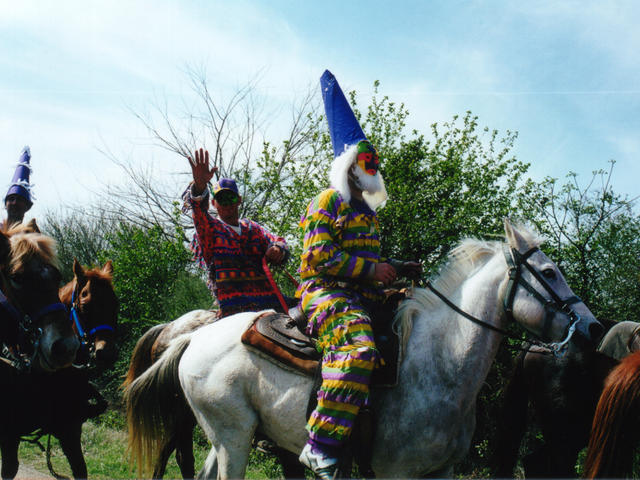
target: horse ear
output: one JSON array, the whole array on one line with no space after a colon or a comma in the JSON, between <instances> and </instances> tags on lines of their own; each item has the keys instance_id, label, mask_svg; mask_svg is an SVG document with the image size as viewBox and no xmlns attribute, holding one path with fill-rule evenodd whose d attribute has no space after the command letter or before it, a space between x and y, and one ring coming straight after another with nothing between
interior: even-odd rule
<instances>
[{"instance_id":1,"label":"horse ear","mask_svg":"<svg viewBox=\"0 0 640 480\"><path fill-rule=\"evenodd\" d=\"M74 274L76 278L78 284L84 284L86 280L85 271L81 264L78 262L76 258L74 258L73 268Z\"/></svg>"},{"instance_id":2,"label":"horse ear","mask_svg":"<svg viewBox=\"0 0 640 480\"><path fill-rule=\"evenodd\" d=\"M105 264L102 269L102 272L105 274L112 275L113 273L113 268L112 261L110 260L108 260Z\"/></svg>"},{"instance_id":3,"label":"horse ear","mask_svg":"<svg viewBox=\"0 0 640 480\"><path fill-rule=\"evenodd\" d=\"M504 221L505 235L508 243L511 247L517 250L522 253L527 251L529 248L529 243L511 222L508 218L504 217Z\"/></svg>"},{"instance_id":4,"label":"horse ear","mask_svg":"<svg viewBox=\"0 0 640 480\"><path fill-rule=\"evenodd\" d=\"M28 223L26 226L28 230L29 230L35 233L41 233L41 232L34 218L32 218Z\"/></svg>"}]
</instances>

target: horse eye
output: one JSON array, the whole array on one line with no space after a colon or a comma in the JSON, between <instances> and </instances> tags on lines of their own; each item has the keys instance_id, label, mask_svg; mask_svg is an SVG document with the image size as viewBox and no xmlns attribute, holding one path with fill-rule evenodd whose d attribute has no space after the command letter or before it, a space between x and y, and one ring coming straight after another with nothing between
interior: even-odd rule
<instances>
[{"instance_id":1,"label":"horse eye","mask_svg":"<svg viewBox=\"0 0 640 480\"><path fill-rule=\"evenodd\" d=\"M555 270L551 268L547 268L542 271L542 274L546 279L551 280L555 280L556 278L556 274Z\"/></svg>"}]
</instances>

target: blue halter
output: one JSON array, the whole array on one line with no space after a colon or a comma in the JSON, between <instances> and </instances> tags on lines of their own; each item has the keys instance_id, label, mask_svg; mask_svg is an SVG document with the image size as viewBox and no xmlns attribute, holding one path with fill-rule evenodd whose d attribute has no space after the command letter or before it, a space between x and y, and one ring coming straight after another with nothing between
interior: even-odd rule
<instances>
[{"instance_id":1,"label":"blue halter","mask_svg":"<svg viewBox=\"0 0 640 480\"><path fill-rule=\"evenodd\" d=\"M75 288L72 294L70 314L70 320L75 323L78 333L78 335L82 343L86 343L87 340L97 332L105 330L108 331L114 331L114 328L112 326L105 324L99 325L93 328L89 332L85 332L80 321L80 319L75 304L76 291Z\"/></svg>"}]
</instances>

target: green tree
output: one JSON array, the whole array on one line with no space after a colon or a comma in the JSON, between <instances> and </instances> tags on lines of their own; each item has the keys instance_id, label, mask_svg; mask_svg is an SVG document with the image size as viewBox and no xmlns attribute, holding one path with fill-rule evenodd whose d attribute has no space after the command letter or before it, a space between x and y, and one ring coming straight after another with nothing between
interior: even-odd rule
<instances>
[{"instance_id":1,"label":"green tree","mask_svg":"<svg viewBox=\"0 0 640 480\"><path fill-rule=\"evenodd\" d=\"M107 248L108 240L104 233L113 229L113 222L103 217L90 215L83 211L70 210L65 213L49 211L45 213L44 219L40 227L43 232L56 240L58 257L63 278L66 283L73 278L73 263L75 257L82 265L91 267L99 266L103 251Z\"/></svg>"},{"instance_id":2,"label":"green tree","mask_svg":"<svg viewBox=\"0 0 640 480\"><path fill-rule=\"evenodd\" d=\"M177 231L175 237L167 237L160 226L144 228L120 222L114 230L106 234L107 247L99 255L102 263L109 259L113 261L114 273L113 283L120 305L117 338L119 352L118 359L113 369L102 374L97 382L114 403L119 402L118 386L127 370L132 350L136 342L150 326L171 321L189 311L201 308L211 308L212 302L211 296L198 271L194 271L190 254L179 239L183 233Z\"/></svg>"},{"instance_id":3,"label":"green tree","mask_svg":"<svg viewBox=\"0 0 640 480\"><path fill-rule=\"evenodd\" d=\"M637 319L640 305L639 285L640 273L640 263L639 218L632 208L636 199L618 194L614 191L611 180L615 162L611 160L608 170L601 169L593 172L591 179L585 185L581 185L576 173L570 172L565 183L561 184L557 179L548 177L541 184L527 183L524 203L536 207L529 211L529 220L551 241L544 247L562 270L575 293L588 304L596 316L613 320Z\"/></svg>"},{"instance_id":4,"label":"green tree","mask_svg":"<svg viewBox=\"0 0 640 480\"><path fill-rule=\"evenodd\" d=\"M413 139L403 140L398 149L387 148L387 156L383 164L383 171L390 199L380 214L385 249L390 257L422 259L428 267L435 267L445 258L449 251L463 236L503 235L502 218L518 214L515 207L520 185L529 165L519 161L510 153L517 135L511 131L501 138L498 132L487 128L479 129L477 117L468 112L462 118L455 116L452 122L445 123L440 128L436 123L431 126L433 139L429 141L421 134L414 133Z\"/></svg>"}]
</instances>

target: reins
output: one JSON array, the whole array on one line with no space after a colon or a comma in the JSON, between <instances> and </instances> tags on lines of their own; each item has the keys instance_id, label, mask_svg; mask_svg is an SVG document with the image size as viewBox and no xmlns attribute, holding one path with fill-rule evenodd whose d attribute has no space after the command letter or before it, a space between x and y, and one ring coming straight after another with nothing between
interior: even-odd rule
<instances>
[{"instance_id":1,"label":"reins","mask_svg":"<svg viewBox=\"0 0 640 480\"><path fill-rule=\"evenodd\" d=\"M527 339L528 343L542 348L547 351L533 351L542 354L552 354L556 356L562 356L567 345L575 332L576 325L582 319L569 305L580 302L579 297L575 296L562 300L535 269L527 262L528 258L540 248L535 247L523 254L505 244L503 250L509 270L508 272L509 278L507 289L503 302L503 308L508 318L513 320L513 304L518 286L522 286L545 307L545 323L543 327L543 336L547 336L551 321L551 311L556 310L566 314L571 320L564 341L550 343L535 339ZM520 337L480 319L466 312L453 303L434 287L430 282L426 282L426 287L430 290L451 309L468 320L483 327L501 334L510 339L521 341ZM547 300L528 282L522 278L521 269L523 265L527 268L549 294L553 300ZM533 350L508 345L509 348L528 352Z\"/></svg>"},{"instance_id":2,"label":"reins","mask_svg":"<svg viewBox=\"0 0 640 480\"><path fill-rule=\"evenodd\" d=\"M55 478L59 480L69 480L69 477L59 474L54 470L51 460L51 433L45 433L42 428L41 428L29 434L20 437L20 441L25 441L34 445L38 446L42 452L46 454L46 463L50 473ZM48 435L47 440L47 447L45 448L40 442L41 438L46 435Z\"/></svg>"},{"instance_id":3,"label":"reins","mask_svg":"<svg viewBox=\"0 0 640 480\"><path fill-rule=\"evenodd\" d=\"M272 289L284 311L287 315L289 313L289 309L284 297L281 292L274 279L270 269L267 263L266 257L263 256L262 261L262 267ZM293 277L289 275L289 277L297 287L297 283Z\"/></svg>"}]
</instances>

